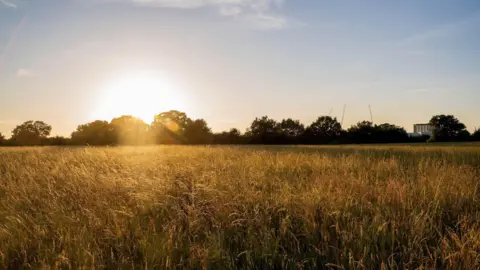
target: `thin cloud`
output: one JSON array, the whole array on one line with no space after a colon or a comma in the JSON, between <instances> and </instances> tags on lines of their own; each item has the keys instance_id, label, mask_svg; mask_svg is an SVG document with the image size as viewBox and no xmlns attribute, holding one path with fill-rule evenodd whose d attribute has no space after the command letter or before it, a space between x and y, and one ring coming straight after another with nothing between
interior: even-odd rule
<instances>
[{"instance_id":1,"label":"thin cloud","mask_svg":"<svg viewBox=\"0 0 480 270\"><path fill-rule=\"evenodd\" d=\"M256 14L244 16L240 17L240 20L244 21L249 24L254 28L262 30L269 30L282 29L287 27L288 25L287 19L285 18L286 17L269 14L265 14L261 13L262 14Z\"/></svg>"},{"instance_id":2,"label":"thin cloud","mask_svg":"<svg viewBox=\"0 0 480 270\"><path fill-rule=\"evenodd\" d=\"M17 69L16 76L20 78L28 77L32 77L36 75L32 70L26 69L19 69L18 71Z\"/></svg>"},{"instance_id":3,"label":"thin cloud","mask_svg":"<svg viewBox=\"0 0 480 270\"><path fill-rule=\"evenodd\" d=\"M239 7L235 6L227 6L225 7L221 7L219 11L222 16L237 16L241 14L243 10Z\"/></svg>"},{"instance_id":4,"label":"thin cloud","mask_svg":"<svg viewBox=\"0 0 480 270\"><path fill-rule=\"evenodd\" d=\"M268 10L272 8L280 8L283 4L284 0L127 0L137 4L141 5L162 7L183 8L197 8L207 6L235 6L249 9L253 9L259 11L263 11Z\"/></svg>"},{"instance_id":5,"label":"thin cloud","mask_svg":"<svg viewBox=\"0 0 480 270\"><path fill-rule=\"evenodd\" d=\"M136 5L163 8L178 8L191 9L209 7L214 7L221 16L232 18L237 21L245 23L253 28L263 30L267 30L282 29L290 26L290 20L285 16L281 12L283 8L285 0L126 0Z\"/></svg>"},{"instance_id":6,"label":"thin cloud","mask_svg":"<svg viewBox=\"0 0 480 270\"><path fill-rule=\"evenodd\" d=\"M18 7L15 4L5 0L0 0L0 4L2 4L7 7L10 8L16 9Z\"/></svg>"}]
</instances>

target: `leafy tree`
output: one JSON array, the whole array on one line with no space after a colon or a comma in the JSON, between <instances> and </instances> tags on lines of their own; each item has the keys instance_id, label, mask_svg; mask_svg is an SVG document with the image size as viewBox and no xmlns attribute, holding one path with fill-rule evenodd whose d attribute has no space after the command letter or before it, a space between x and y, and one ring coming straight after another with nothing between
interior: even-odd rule
<instances>
[{"instance_id":1,"label":"leafy tree","mask_svg":"<svg viewBox=\"0 0 480 270\"><path fill-rule=\"evenodd\" d=\"M241 144L245 142L243 139L241 132L237 129L233 128L228 131L229 132L225 131L220 133L214 134L213 141L216 144Z\"/></svg>"},{"instance_id":2,"label":"leafy tree","mask_svg":"<svg viewBox=\"0 0 480 270\"><path fill-rule=\"evenodd\" d=\"M77 130L72 133L71 138L73 144L90 145L112 145L116 143L116 137L114 129L111 124L106 121L97 120L90 123L85 124L77 126Z\"/></svg>"},{"instance_id":3,"label":"leafy tree","mask_svg":"<svg viewBox=\"0 0 480 270\"><path fill-rule=\"evenodd\" d=\"M231 128L228 132L229 136L231 136L233 138L238 138L242 136L241 132L237 129L235 128Z\"/></svg>"},{"instance_id":4,"label":"leafy tree","mask_svg":"<svg viewBox=\"0 0 480 270\"><path fill-rule=\"evenodd\" d=\"M358 122L356 125L352 126L348 129L348 136L351 142L356 143L368 143L373 142L373 140L372 136L374 135L375 131L375 127L374 127L372 122L366 121L361 121L363 122Z\"/></svg>"},{"instance_id":5,"label":"leafy tree","mask_svg":"<svg viewBox=\"0 0 480 270\"><path fill-rule=\"evenodd\" d=\"M56 137L51 137L46 139L45 142L46 145L57 146L62 146L69 145L70 143L70 139L62 136L54 136Z\"/></svg>"},{"instance_id":6,"label":"leafy tree","mask_svg":"<svg viewBox=\"0 0 480 270\"><path fill-rule=\"evenodd\" d=\"M184 112L173 110L170 111L161 113L155 116L154 120L152 123L151 127L157 142L163 144L173 144L184 143L188 141L185 137L185 131L187 127L192 121Z\"/></svg>"},{"instance_id":7,"label":"leafy tree","mask_svg":"<svg viewBox=\"0 0 480 270\"><path fill-rule=\"evenodd\" d=\"M134 145L145 144L149 142L148 134L149 126L142 120L132 116L127 115L112 119L110 124L115 134L117 144L124 145Z\"/></svg>"},{"instance_id":8,"label":"leafy tree","mask_svg":"<svg viewBox=\"0 0 480 270\"><path fill-rule=\"evenodd\" d=\"M41 121L28 121L18 126L12 131L12 135L11 139L15 144L20 145L40 145L44 139L46 139L52 130L51 126Z\"/></svg>"},{"instance_id":9,"label":"leafy tree","mask_svg":"<svg viewBox=\"0 0 480 270\"><path fill-rule=\"evenodd\" d=\"M472 139L475 141L480 141L480 129L476 129L472 135Z\"/></svg>"},{"instance_id":10,"label":"leafy tree","mask_svg":"<svg viewBox=\"0 0 480 270\"><path fill-rule=\"evenodd\" d=\"M280 125L281 132L285 135L291 137L298 137L302 135L304 133L305 129L304 125L298 120L294 120L290 118L286 119L283 119Z\"/></svg>"},{"instance_id":11,"label":"leafy tree","mask_svg":"<svg viewBox=\"0 0 480 270\"><path fill-rule=\"evenodd\" d=\"M252 135L252 136L259 137L266 134L275 134L279 133L280 130L278 125L276 121L273 119L268 118L268 116L264 116L260 118L255 118L250 127L250 131Z\"/></svg>"},{"instance_id":12,"label":"leafy tree","mask_svg":"<svg viewBox=\"0 0 480 270\"><path fill-rule=\"evenodd\" d=\"M342 128L340 123L336 119L329 116L321 116L309 126L307 128L305 132L306 141L309 143L327 143L339 138L342 133Z\"/></svg>"},{"instance_id":13,"label":"leafy tree","mask_svg":"<svg viewBox=\"0 0 480 270\"><path fill-rule=\"evenodd\" d=\"M212 142L212 133L206 121L202 119L198 119L196 120L191 122L187 124L184 135L189 144L208 144Z\"/></svg>"},{"instance_id":14,"label":"leafy tree","mask_svg":"<svg viewBox=\"0 0 480 270\"><path fill-rule=\"evenodd\" d=\"M460 138L465 136L466 126L462 123L456 118L452 115L437 115L433 116L429 123L429 124L433 126L434 130L432 138L437 141L450 141L457 140Z\"/></svg>"},{"instance_id":15,"label":"leafy tree","mask_svg":"<svg viewBox=\"0 0 480 270\"><path fill-rule=\"evenodd\" d=\"M3 137L2 133L0 133L0 145L5 145L6 144L6 140L4 136Z\"/></svg>"},{"instance_id":16,"label":"leafy tree","mask_svg":"<svg viewBox=\"0 0 480 270\"><path fill-rule=\"evenodd\" d=\"M280 122L279 126L282 134L285 138L285 142L290 143L300 142L300 137L304 134L305 130L305 128L303 124L298 120L294 120L290 118L286 119L284 119Z\"/></svg>"},{"instance_id":17,"label":"leafy tree","mask_svg":"<svg viewBox=\"0 0 480 270\"><path fill-rule=\"evenodd\" d=\"M348 138L351 143L394 143L407 142L409 139L408 135L405 129L401 127L392 124L386 123L378 125L373 125L373 123L368 121L362 121L351 127L348 131Z\"/></svg>"},{"instance_id":18,"label":"leafy tree","mask_svg":"<svg viewBox=\"0 0 480 270\"><path fill-rule=\"evenodd\" d=\"M275 144L280 141L281 131L280 125L276 121L272 119L268 118L268 116L264 116L260 118L255 118L250 127L248 131L248 135L251 136L251 142L254 143Z\"/></svg>"},{"instance_id":19,"label":"leafy tree","mask_svg":"<svg viewBox=\"0 0 480 270\"><path fill-rule=\"evenodd\" d=\"M227 133L228 139L231 144L241 144L246 142L242 134L239 130L235 128L231 128Z\"/></svg>"},{"instance_id":20,"label":"leafy tree","mask_svg":"<svg viewBox=\"0 0 480 270\"><path fill-rule=\"evenodd\" d=\"M379 125L375 125L374 130L373 138L373 142L386 143L395 143L404 142L408 141L408 135L405 129L401 127L387 123L386 123Z\"/></svg>"},{"instance_id":21,"label":"leafy tree","mask_svg":"<svg viewBox=\"0 0 480 270\"><path fill-rule=\"evenodd\" d=\"M458 137L457 136L458 141L470 141L472 140L472 136L470 132L469 131L465 129L465 130L459 132Z\"/></svg>"},{"instance_id":22,"label":"leafy tree","mask_svg":"<svg viewBox=\"0 0 480 270\"><path fill-rule=\"evenodd\" d=\"M186 115L186 113L174 110L169 111L161 113L155 116L152 126L161 126L167 128L172 131L180 133L183 133L188 125L192 120Z\"/></svg>"}]
</instances>

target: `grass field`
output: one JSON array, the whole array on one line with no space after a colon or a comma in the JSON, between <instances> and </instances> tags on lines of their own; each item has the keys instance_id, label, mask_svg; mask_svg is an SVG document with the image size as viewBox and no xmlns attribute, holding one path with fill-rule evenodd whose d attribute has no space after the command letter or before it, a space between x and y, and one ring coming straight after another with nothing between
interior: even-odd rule
<instances>
[{"instance_id":1,"label":"grass field","mask_svg":"<svg viewBox=\"0 0 480 270\"><path fill-rule=\"evenodd\" d=\"M57 148L0 148L0 268L30 268L187 269L272 269L400 269L409 268L480 269L480 146L466 145L461 147L384 146L292 147L193 147Z\"/></svg>"}]
</instances>

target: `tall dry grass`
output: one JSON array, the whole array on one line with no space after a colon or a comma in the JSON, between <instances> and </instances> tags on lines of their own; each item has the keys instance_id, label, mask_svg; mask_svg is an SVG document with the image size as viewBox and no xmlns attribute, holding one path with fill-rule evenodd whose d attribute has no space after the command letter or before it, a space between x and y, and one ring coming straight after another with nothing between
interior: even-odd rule
<instances>
[{"instance_id":1,"label":"tall dry grass","mask_svg":"<svg viewBox=\"0 0 480 270\"><path fill-rule=\"evenodd\" d=\"M223 269L323 269L412 269L417 268L480 269L480 148L470 147L457 148L387 147L189 147L173 146L169 147L108 148L48 148L0 149L0 268L12 269L29 268L70 268Z\"/></svg>"}]
</instances>

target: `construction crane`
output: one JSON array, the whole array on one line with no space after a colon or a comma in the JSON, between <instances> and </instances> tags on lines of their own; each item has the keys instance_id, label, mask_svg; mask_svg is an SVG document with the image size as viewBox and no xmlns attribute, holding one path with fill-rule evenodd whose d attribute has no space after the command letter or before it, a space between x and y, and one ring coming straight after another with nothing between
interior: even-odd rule
<instances>
[{"instance_id":1,"label":"construction crane","mask_svg":"<svg viewBox=\"0 0 480 270\"><path fill-rule=\"evenodd\" d=\"M346 109L346 105L345 103L343 110L343 112L341 122L341 126L343 127L344 118Z\"/></svg>"},{"instance_id":2,"label":"construction crane","mask_svg":"<svg viewBox=\"0 0 480 270\"><path fill-rule=\"evenodd\" d=\"M371 118L371 122L373 125L373 116L371 106L369 105L370 116Z\"/></svg>"}]
</instances>

